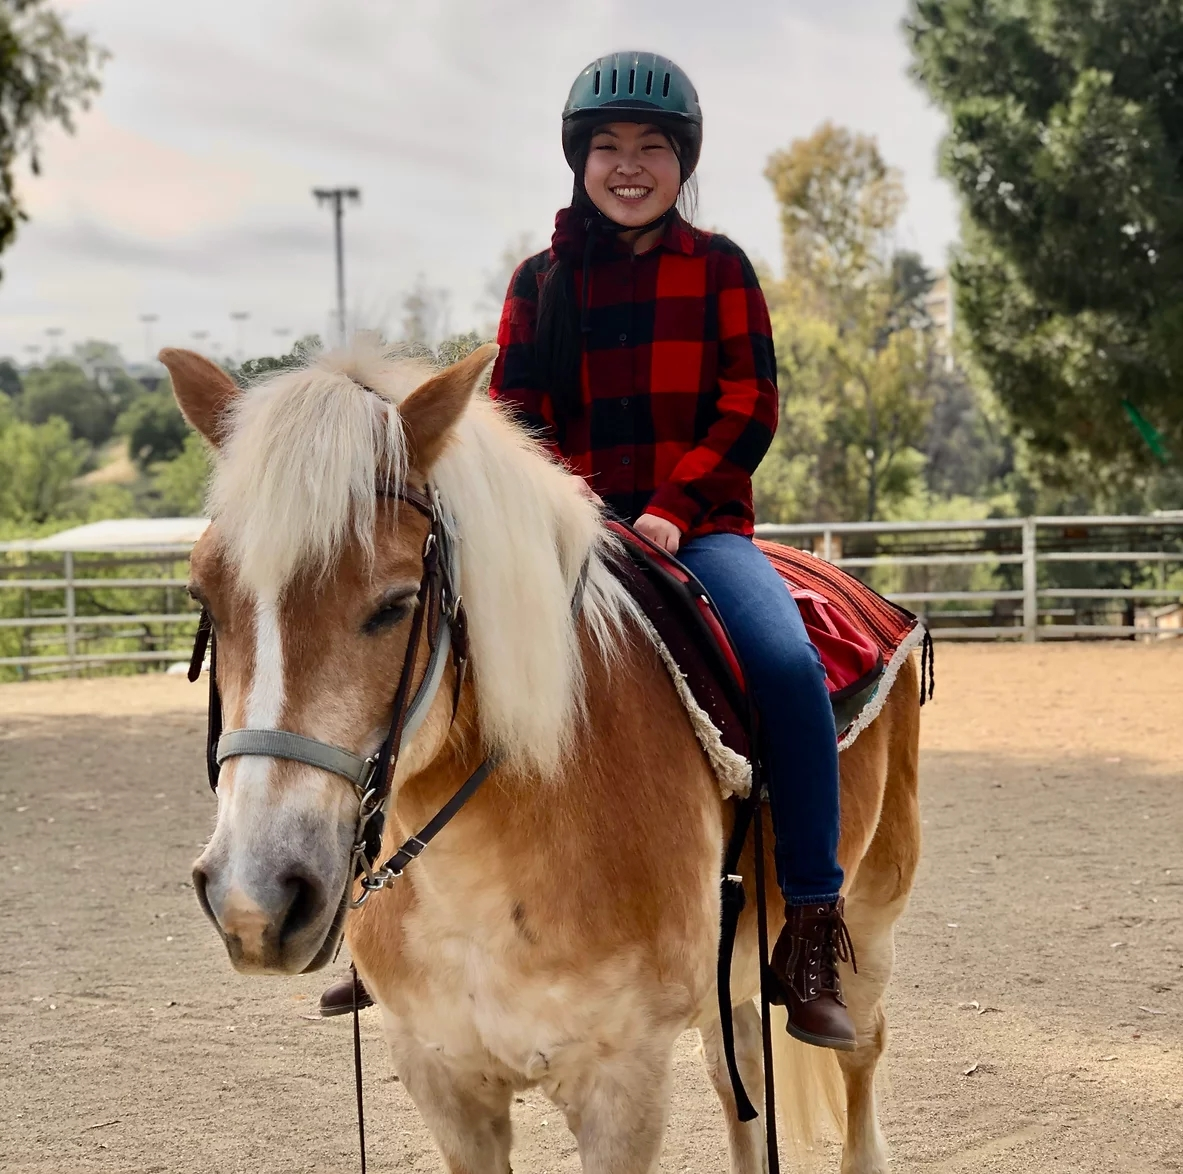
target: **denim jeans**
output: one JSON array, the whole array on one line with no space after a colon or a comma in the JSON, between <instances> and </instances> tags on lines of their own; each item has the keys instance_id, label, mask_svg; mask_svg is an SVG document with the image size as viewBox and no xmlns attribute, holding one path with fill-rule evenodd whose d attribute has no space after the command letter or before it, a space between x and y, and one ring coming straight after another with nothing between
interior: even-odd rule
<instances>
[{"instance_id":1,"label":"denim jeans","mask_svg":"<svg viewBox=\"0 0 1183 1174\"><path fill-rule=\"evenodd\" d=\"M844 876L838 863L839 813L838 756L834 721L821 660L808 636L796 604L777 572L750 539L730 533L713 533L689 540L677 556L705 587L718 608L739 655L760 716L761 746L776 841L775 852L779 885L790 905L836 899Z\"/></svg>"}]
</instances>

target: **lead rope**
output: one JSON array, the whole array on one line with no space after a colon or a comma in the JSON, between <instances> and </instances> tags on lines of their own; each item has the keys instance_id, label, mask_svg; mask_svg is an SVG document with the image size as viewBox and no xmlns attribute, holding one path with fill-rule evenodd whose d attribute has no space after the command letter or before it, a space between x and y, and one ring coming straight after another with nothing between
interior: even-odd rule
<instances>
[{"instance_id":1,"label":"lead rope","mask_svg":"<svg viewBox=\"0 0 1183 1174\"><path fill-rule=\"evenodd\" d=\"M358 977L355 964L351 962L352 1004L354 1063L356 1102L358 1126L361 1174L366 1174L367 1168L363 1099L363 1083L358 1000Z\"/></svg>"}]
</instances>

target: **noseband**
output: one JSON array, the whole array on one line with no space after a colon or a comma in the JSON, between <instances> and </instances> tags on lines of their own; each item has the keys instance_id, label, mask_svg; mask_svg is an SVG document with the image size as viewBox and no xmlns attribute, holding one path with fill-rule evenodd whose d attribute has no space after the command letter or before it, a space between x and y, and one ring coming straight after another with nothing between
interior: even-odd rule
<instances>
[{"instance_id":1,"label":"noseband","mask_svg":"<svg viewBox=\"0 0 1183 1174\"><path fill-rule=\"evenodd\" d=\"M358 796L358 814L351 855L351 867L334 926L340 928L345 908L358 908L373 892L391 885L489 776L497 757L489 755L434 818L378 867L378 860L395 767L401 750L422 724L437 694L449 655L455 663L452 718L454 722L468 661L467 624L458 587L458 556L437 494L428 495L408 486L388 495L417 509L431 523L422 554L423 569L407 648L394 697L390 725L378 752L368 757L288 730L245 728L223 732L221 700L217 684L217 640L208 609L202 611L188 673L190 682L198 679L209 647L209 702L206 757L209 783L216 793L221 764L231 757L258 756L294 761L344 777L351 782ZM412 697L411 686L424 632L430 650L423 677ZM355 901L349 896L353 880L361 877L361 894Z\"/></svg>"}]
</instances>

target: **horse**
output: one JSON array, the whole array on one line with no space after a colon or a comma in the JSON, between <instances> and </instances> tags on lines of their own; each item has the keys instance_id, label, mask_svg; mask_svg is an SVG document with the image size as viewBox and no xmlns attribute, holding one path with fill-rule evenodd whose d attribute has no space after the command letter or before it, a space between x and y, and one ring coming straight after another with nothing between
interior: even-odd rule
<instances>
[{"instance_id":1,"label":"horse","mask_svg":"<svg viewBox=\"0 0 1183 1174\"><path fill-rule=\"evenodd\" d=\"M611 569L616 546L592 494L478 386L497 349L491 343L444 370L396 356L367 338L242 389L215 364L188 350L162 351L183 416L213 447L209 527L192 552L190 592L208 612L217 638L216 678L226 730L282 730L373 759L390 726L393 681L428 672L429 644L411 635L434 524L423 501L439 503L459 559L457 589L467 615L469 672L449 658L433 699L392 765L383 854L433 815L483 761L488 780L404 874L363 892L352 868L360 791L334 771L264 752L225 758L218 775L216 828L192 869L196 895L241 974L295 974L324 965L344 935L358 972L379 1008L393 1066L453 1174L508 1174L513 1098L536 1086L564 1113L587 1174L642 1174L657 1168L670 1102L674 1041L694 1028L725 1115L732 1174L756 1174L768 1168L762 1121L740 1121L724 1058L716 989L721 862L736 806L724 797L652 638ZM829 1126L844 1129L843 1174L885 1174L887 1158L876 1112L874 1074L887 1039L883 1000L894 960L893 927L905 905L918 862L918 668L907 659L880 714L841 758L841 859L857 972L843 965L842 986L859 1035L856 1050L839 1053L803 1046L776 1029L774 1055L782 1117L789 1134L810 1144ZM740 863L748 898L737 932L731 986L737 1065L753 1095L763 1080L752 846ZM769 907L780 909L770 846L765 872Z\"/></svg>"}]
</instances>

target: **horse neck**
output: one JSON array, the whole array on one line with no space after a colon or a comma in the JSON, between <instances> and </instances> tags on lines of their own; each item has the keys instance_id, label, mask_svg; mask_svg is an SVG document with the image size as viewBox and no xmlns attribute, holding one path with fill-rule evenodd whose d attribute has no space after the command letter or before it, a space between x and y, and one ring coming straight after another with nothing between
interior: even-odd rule
<instances>
[{"instance_id":1,"label":"horse neck","mask_svg":"<svg viewBox=\"0 0 1183 1174\"><path fill-rule=\"evenodd\" d=\"M480 859L493 876L520 866L528 870L551 869L558 878L577 868L596 870L625 851L654 859L650 846L664 841L666 858L678 851L678 842L701 839L702 828L716 819L720 803L716 784L663 665L644 634L632 632L617 664L608 667L584 635L587 684L586 712L570 756L554 779L543 779L496 772L405 874L413 887L423 877L437 898L447 892L462 893L467 883L462 876ZM483 756L474 689L465 685L452 735L428 768L409 779L400 790L391 833L402 838L422 828L479 765Z\"/></svg>"}]
</instances>

